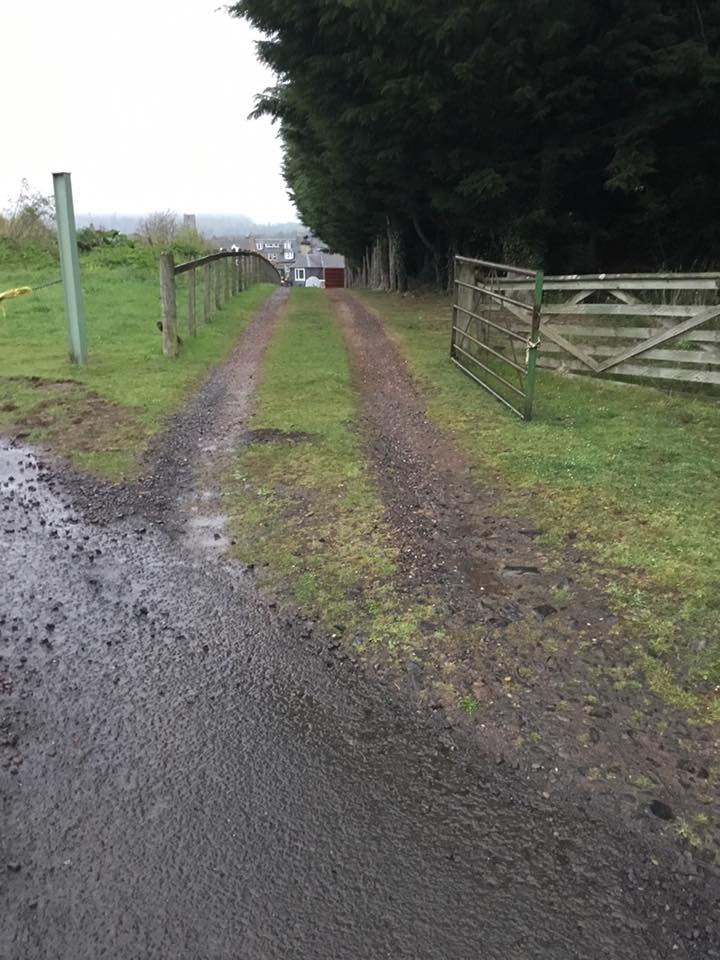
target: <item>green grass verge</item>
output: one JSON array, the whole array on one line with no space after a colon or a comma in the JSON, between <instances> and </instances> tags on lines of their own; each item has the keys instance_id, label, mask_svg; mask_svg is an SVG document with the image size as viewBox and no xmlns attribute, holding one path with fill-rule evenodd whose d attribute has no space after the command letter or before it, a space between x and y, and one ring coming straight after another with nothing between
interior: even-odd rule
<instances>
[{"instance_id":1,"label":"green grass verge","mask_svg":"<svg viewBox=\"0 0 720 960\"><path fill-rule=\"evenodd\" d=\"M569 534L601 563L625 633L649 686L669 702L708 718L720 719L720 407L716 401L666 394L654 389L583 378L566 378L547 372L540 372L534 422L527 424L518 421L448 361L450 309L447 299L431 296L402 298L364 292L360 298L383 317L414 373L426 389L429 415L459 441L477 470L479 481L495 480L505 493L500 509L530 513L545 527L549 541L561 545Z\"/></svg>"},{"instance_id":2,"label":"green grass verge","mask_svg":"<svg viewBox=\"0 0 720 960\"><path fill-rule=\"evenodd\" d=\"M276 584L282 584L304 609L322 618L329 630L339 628L360 646L378 642L395 651L411 642L421 621L432 614L431 607L400 600L393 584L398 557L383 521L383 505L364 458L361 438L354 427L356 401L342 337L334 321L329 300L322 290L294 289L287 317L268 351L252 426L258 439L243 449L226 479L226 505L237 555L244 561L266 566L266 576Z\"/></svg>"},{"instance_id":3,"label":"green grass verge","mask_svg":"<svg viewBox=\"0 0 720 960\"><path fill-rule=\"evenodd\" d=\"M161 353L161 336L156 326L160 313L156 255L145 248L120 248L95 251L81 258L89 361L83 368L69 363L61 284L34 291L31 295L5 302L5 316L0 311L0 432L21 432L33 441L44 442L80 466L113 479L132 474L147 443L170 412L175 411L212 365L221 360L269 291L268 285L259 285L237 296L207 326L200 321L197 338L186 334L186 285L178 283L179 328L183 343L179 358L170 362ZM0 248L0 290L18 286L35 286L59 277L59 267L50 253L29 247L22 248L6 246ZM202 284L198 285L198 304L202 306Z\"/></svg>"}]
</instances>

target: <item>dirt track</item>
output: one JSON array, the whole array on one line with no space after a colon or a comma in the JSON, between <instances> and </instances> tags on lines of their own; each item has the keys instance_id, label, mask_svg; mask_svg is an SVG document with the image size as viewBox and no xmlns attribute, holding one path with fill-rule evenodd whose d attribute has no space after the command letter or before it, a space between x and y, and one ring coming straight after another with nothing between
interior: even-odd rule
<instances>
[{"instance_id":1,"label":"dirt track","mask_svg":"<svg viewBox=\"0 0 720 960\"><path fill-rule=\"evenodd\" d=\"M362 398L362 425L375 471L403 555L405 579L399 589L441 598L450 639L441 651L430 645L416 654L425 687L420 696L429 704L438 698L435 684L450 675L456 687L479 702L475 724L479 742L531 772L546 771L545 791L555 796L572 787L588 797L620 800L626 815L642 824L648 809L698 811L719 817L720 805L700 799L715 752L714 732L699 728L690 733L685 719L644 691L616 689L617 670L633 665L623 636L612 629L618 622L601 588L590 582L584 568L589 558L569 548L562 552L541 546L531 518L499 512L501 491L472 469L455 443L427 418L424 400L395 344L388 337L379 319L347 291L331 293L347 343L354 377ZM637 790L630 781L641 777L652 782ZM604 783L593 771L609 771L613 779Z\"/></svg>"},{"instance_id":2,"label":"dirt track","mask_svg":"<svg viewBox=\"0 0 720 960\"><path fill-rule=\"evenodd\" d=\"M366 958L529 960L654 960L720 956L719 878L670 848L642 842L608 811L557 793L542 797L535 783L444 726L436 712L418 714L379 682L347 668L325 638L264 602L250 578L219 558L213 544L187 533L194 510L224 459L223 439L241 436L251 404L250 374L254 378L282 306L280 293L241 340L235 357L252 355L239 380L233 361L210 380L156 448L161 454L135 491L86 481L18 446L0 445L0 514L4 536L0 585L0 917L0 960L96 960L100 957L193 960L356 960ZM441 518L437 559L462 535L454 491ZM403 462L399 439L388 438L388 464ZM419 416L417 440L434 440ZM191 466L199 450L208 459L194 475ZM410 462L422 485L423 457ZM440 438L433 455L444 463ZM408 570L427 569L410 558Z\"/></svg>"},{"instance_id":3,"label":"dirt track","mask_svg":"<svg viewBox=\"0 0 720 960\"><path fill-rule=\"evenodd\" d=\"M218 367L183 409L169 420L167 427L154 441L143 458L143 473L138 480L125 484L109 484L66 469L66 480L78 505L92 521L101 524L132 517L160 526L177 535L193 535L193 528L186 523L186 514L198 510L211 516L217 507L216 499L218 479L226 463L227 456L239 444L249 416L264 354L283 315L288 295L286 289L277 289L261 306L225 363ZM178 501L184 501L183 511L177 509Z\"/></svg>"}]
</instances>

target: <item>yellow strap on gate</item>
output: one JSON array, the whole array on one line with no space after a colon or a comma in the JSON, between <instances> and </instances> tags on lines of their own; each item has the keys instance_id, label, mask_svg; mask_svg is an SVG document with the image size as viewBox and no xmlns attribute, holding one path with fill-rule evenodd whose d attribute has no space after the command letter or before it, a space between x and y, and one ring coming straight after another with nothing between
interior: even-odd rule
<instances>
[{"instance_id":1,"label":"yellow strap on gate","mask_svg":"<svg viewBox=\"0 0 720 960\"><path fill-rule=\"evenodd\" d=\"M32 293L32 288L28 286L21 287L11 288L7 290L0 292L0 310L3 316L7 315L5 313L4 300L15 298Z\"/></svg>"},{"instance_id":2,"label":"yellow strap on gate","mask_svg":"<svg viewBox=\"0 0 720 960\"><path fill-rule=\"evenodd\" d=\"M29 294L32 292L32 287L27 286L21 287L13 288L0 292L0 301L14 298Z\"/></svg>"}]
</instances>

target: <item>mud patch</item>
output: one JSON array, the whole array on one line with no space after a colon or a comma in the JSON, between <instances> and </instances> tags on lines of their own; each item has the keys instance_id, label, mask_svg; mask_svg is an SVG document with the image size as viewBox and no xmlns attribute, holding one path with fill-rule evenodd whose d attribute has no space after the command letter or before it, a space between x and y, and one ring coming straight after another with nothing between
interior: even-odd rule
<instances>
[{"instance_id":1,"label":"mud patch","mask_svg":"<svg viewBox=\"0 0 720 960\"><path fill-rule=\"evenodd\" d=\"M48 380L41 377L31 376L26 379L34 388L42 390L44 392L53 392L58 393L71 392L79 386L78 381L70 379L54 380Z\"/></svg>"},{"instance_id":2,"label":"mud patch","mask_svg":"<svg viewBox=\"0 0 720 960\"><path fill-rule=\"evenodd\" d=\"M202 515L215 516L222 512L219 484L230 457L241 441L258 381L262 357L281 317L287 297L287 290L276 290L263 304L243 332L227 361L212 372L204 384L181 411L168 419L166 429L151 440L138 468L138 476L126 483L111 484L76 473L67 475L67 482L88 517L102 526L130 515L162 528L182 539L191 529L192 518ZM199 540L190 532L190 543L200 544Z\"/></svg>"},{"instance_id":3,"label":"mud patch","mask_svg":"<svg viewBox=\"0 0 720 960\"><path fill-rule=\"evenodd\" d=\"M312 434L300 431L285 431L273 428L262 428L246 431L243 436L243 442L247 444L254 443L279 443L312 442L318 438Z\"/></svg>"},{"instance_id":4,"label":"mud patch","mask_svg":"<svg viewBox=\"0 0 720 960\"><path fill-rule=\"evenodd\" d=\"M0 395L11 386L14 394L20 389L20 401L10 400L0 404L0 411L13 415L4 419L4 430L18 439L30 439L49 444L60 456L68 458L76 454L116 454L124 451L147 431L140 417L130 409L114 403L89 390L80 382L69 380L48 380L33 377L7 379L0 387Z\"/></svg>"}]
</instances>

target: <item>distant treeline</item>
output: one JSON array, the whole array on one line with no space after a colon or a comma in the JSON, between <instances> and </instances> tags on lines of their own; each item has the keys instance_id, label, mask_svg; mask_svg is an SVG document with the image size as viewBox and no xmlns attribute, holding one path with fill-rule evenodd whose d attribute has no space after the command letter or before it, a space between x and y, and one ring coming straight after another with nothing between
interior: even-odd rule
<instances>
[{"instance_id":1,"label":"distant treeline","mask_svg":"<svg viewBox=\"0 0 720 960\"><path fill-rule=\"evenodd\" d=\"M244 216L201 214L195 216L196 229L208 236L232 235L242 236L249 235L264 236L293 237L305 230L300 224L291 222L259 224ZM108 230L116 230L125 234L136 233L147 214L128 215L115 213L78 213L75 218L79 227L98 226Z\"/></svg>"},{"instance_id":2,"label":"distant treeline","mask_svg":"<svg viewBox=\"0 0 720 960\"><path fill-rule=\"evenodd\" d=\"M259 98L257 111L279 119L285 147L285 173L302 220L332 248L344 252L391 286L403 286L406 274L446 277L450 255L456 250L514 262L541 263L554 272L701 266L720 261L720 0L304 0L301 15L294 15L286 0L241 0L230 9L249 20L269 38L259 43L261 57L280 77L276 87Z\"/></svg>"}]
</instances>

